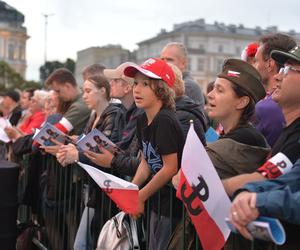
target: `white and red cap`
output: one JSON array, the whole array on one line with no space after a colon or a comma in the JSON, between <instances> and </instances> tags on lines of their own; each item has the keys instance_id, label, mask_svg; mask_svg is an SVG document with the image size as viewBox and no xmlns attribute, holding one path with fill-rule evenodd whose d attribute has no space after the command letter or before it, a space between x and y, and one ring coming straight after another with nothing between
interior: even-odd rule
<instances>
[{"instance_id":1,"label":"white and red cap","mask_svg":"<svg viewBox=\"0 0 300 250\"><path fill-rule=\"evenodd\" d=\"M248 44L244 49L242 52L241 57L242 60L247 62L247 59L250 58L254 58L256 53L259 46L259 44L255 42Z\"/></svg>"},{"instance_id":2,"label":"white and red cap","mask_svg":"<svg viewBox=\"0 0 300 250\"><path fill-rule=\"evenodd\" d=\"M175 76L173 71L171 67L164 61L160 59L156 58L150 58L140 65L133 65L129 66L124 69L124 75L128 77L135 77L136 73L139 72L145 75L150 78L156 79L160 79L166 82L166 83L169 87L173 87L175 79Z\"/></svg>"}]
</instances>

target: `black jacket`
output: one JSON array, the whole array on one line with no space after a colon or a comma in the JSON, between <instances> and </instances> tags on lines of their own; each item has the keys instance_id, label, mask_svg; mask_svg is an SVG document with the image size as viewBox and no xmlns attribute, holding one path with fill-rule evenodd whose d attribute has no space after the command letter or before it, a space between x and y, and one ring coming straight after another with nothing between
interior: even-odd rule
<instances>
[{"instance_id":1,"label":"black jacket","mask_svg":"<svg viewBox=\"0 0 300 250\"><path fill-rule=\"evenodd\" d=\"M124 116L125 120L124 119L125 124L124 131L123 129L121 141L116 144L123 150L129 149L128 148L129 146L136 133L137 120L138 116L142 114L144 111L141 109L137 108L136 104L134 102L129 109L126 112Z\"/></svg>"},{"instance_id":2,"label":"black jacket","mask_svg":"<svg viewBox=\"0 0 300 250\"><path fill-rule=\"evenodd\" d=\"M124 126L124 112L123 107L117 104L109 104L109 106L104 110L99 119L95 127L111 140L111 141L115 143L121 140L122 133ZM96 113L92 113L90 118L84 131L85 134L89 133L92 129L92 126L94 122L96 117ZM95 165L86 157L81 153L79 155L79 161L90 165Z\"/></svg>"},{"instance_id":3,"label":"black jacket","mask_svg":"<svg viewBox=\"0 0 300 250\"><path fill-rule=\"evenodd\" d=\"M126 112L125 121L126 125L123 133L122 140L117 145L125 152L115 155L111 163L112 169L121 175L134 176L139 165L140 161L140 157L138 156L139 148L138 142L136 134L137 120L138 118L144 111L136 107L135 103L133 103L130 109Z\"/></svg>"},{"instance_id":4,"label":"black jacket","mask_svg":"<svg viewBox=\"0 0 300 250\"><path fill-rule=\"evenodd\" d=\"M176 115L181 125L184 135L185 140L190 126L190 120L193 120L195 132L196 132L199 138L204 145L206 145L205 137L206 125L206 119L202 111L201 110L200 105L195 103L190 97L186 96L183 96L176 98L175 103L176 101Z\"/></svg>"},{"instance_id":5,"label":"black jacket","mask_svg":"<svg viewBox=\"0 0 300 250\"><path fill-rule=\"evenodd\" d=\"M11 116L10 114L10 116L9 120L11 124L11 125L16 126L22 115L22 109L19 105L17 106L13 109Z\"/></svg>"}]
</instances>

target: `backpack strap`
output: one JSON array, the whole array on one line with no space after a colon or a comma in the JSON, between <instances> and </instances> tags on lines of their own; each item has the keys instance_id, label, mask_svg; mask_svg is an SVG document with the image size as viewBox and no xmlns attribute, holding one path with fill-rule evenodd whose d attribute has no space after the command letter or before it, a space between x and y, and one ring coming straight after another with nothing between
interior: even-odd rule
<instances>
[{"instance_id":1,"label":"backpack strap","mask_svg":"<svg viewBox=\"0 0 300 250\"><path fill-rule=\"evenodd\" d=\"M129 215L130 226L132 235L133 245L133 250L140 250L139 242L138 239L137 224L136 220L135 220L130 216Z\"/></svg>"}]
</instances>

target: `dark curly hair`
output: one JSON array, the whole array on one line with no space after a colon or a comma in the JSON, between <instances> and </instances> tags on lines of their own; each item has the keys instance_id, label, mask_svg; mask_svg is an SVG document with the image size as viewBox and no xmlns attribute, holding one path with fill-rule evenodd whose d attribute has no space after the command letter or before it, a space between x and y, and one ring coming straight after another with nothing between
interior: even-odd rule
<instances>
[{"instance_id":1,"label":"dark curly hair","mask_svg":"<svg viewBox=\"0 0 300 250\"><path fill-rule=\"evenodd\" d=\"M163 107L169 109L173 111L175 111L175 94L174 90L167 86L167 84L162 80L150 79L150 87L154 92L157 98L162 101L163 105Z\"/></svg>"}]
</instances>

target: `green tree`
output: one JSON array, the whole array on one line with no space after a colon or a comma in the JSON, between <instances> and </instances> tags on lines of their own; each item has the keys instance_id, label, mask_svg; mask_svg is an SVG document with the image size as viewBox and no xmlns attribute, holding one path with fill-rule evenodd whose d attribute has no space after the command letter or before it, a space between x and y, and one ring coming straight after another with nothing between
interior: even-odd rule
<instances>
[{"instance_id":1,"label":"green tree","mask_svg":"<svg viewBox=\"0 0 300 250\"><path fill-rule=\"evenodd\" d=\"M44 83L45 81L52 72L57 69L63 67L68 69L72 72L74 73L75 69L75 61L69 58L66 58L68 59L64 62L57 61L48 61L43 65L41 66L39 70L40 72L40 79L41 83Z\"/></svg>"},{"instance_id":2,"label":"green tree","mask_svg":"<svg viewBox=\"0 0 300 250\"><path fill-rule=\"evenodd\" d=\"M64 62L64 67L68 69L72 72L74 73L75 71L75 61L69 58L68 57L65 63Z\"/></svg>"},{"instance_id":3,"label":"green tree","mask_svg":"<svg viewBox=\"0 0 300 250\"><path fill-rule=\"evenodd\" d=\"M7 63L4 61L0 61L0 92L3 92L9 89L18 89L22 90L26 88L39 88L41 87L40 83L33 81L27 81L18 73Z\"/></svg>"}]
</instances>

